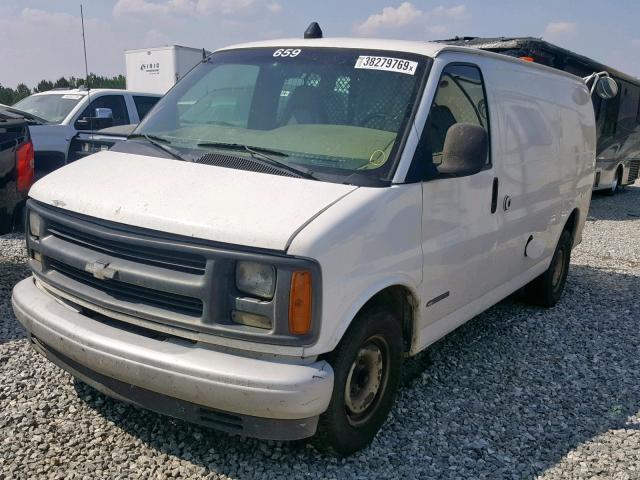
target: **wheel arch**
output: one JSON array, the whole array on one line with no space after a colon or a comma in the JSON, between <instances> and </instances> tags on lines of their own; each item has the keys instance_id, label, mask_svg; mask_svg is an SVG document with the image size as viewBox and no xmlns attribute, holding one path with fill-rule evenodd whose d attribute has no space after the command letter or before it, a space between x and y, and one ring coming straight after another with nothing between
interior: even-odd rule
<instances>
[{"instance_id":1,"label":"wheel arch","mask_svg":"<svg viewBox=\"0 0 640 480\"><path fill-rule=\"evenodd\" d=\"M562 231L567 231L570 233L572 241L572 247L576 245L577 236L578 232L578 228L581 220L580 211L578 207L575 207L572 211L566 221L564 227Z\"/></svg>"},{"instance_id":2,"label":"wheel arch","mask_svg":"<svg viewBox=\"0 0 640 480\"><path fill-rule=\"evenodd\" d=\"M419 298L416 288L401 282L390 282L385 285L372 288L362 295L345 316L346 321L342 322L341 328L337 331L331 346L331 351L339 343L349 327L363 310L379 305L390 305L397 318L401 323L403 338L404 353L410 352L415 339L419 314Z\"/></svg>"}]
</instances>

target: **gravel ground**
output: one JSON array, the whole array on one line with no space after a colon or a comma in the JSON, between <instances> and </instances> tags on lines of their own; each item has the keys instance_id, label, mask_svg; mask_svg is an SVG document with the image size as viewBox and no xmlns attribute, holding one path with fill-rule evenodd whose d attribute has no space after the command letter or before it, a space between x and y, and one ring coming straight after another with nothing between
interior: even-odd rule
<instances>
[{"instance_id":1,"label":"gravel ground","mask_svg":"<svg viewBox=\"0 0 640 480\"><path fill-rule=\"evenodd\" d=\"M304 442L282 443L232 437L157 415L107 398L69 376L32 351L10 309L10 288L27 274L20 236L0 237L0 478L68 477L75 478L419 478L589 478L640 479L640 222L640 187L635 186L612 198L594 196L582 246L575 249L566 294L558 307L543 312L510 298L463 326L408 363L404 384L388 422L370 448L346 460L325 456Z\"/></svg>"}]
</instances>

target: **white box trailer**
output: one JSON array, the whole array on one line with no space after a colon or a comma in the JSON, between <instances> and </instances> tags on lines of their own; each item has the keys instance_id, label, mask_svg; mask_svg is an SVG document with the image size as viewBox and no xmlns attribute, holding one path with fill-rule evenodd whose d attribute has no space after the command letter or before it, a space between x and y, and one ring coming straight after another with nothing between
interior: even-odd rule
<instances>
[{"instance_id":1,"label":"white box trailer","mask_svg":"<svg viewBox=\"0 0 640 480\"><path fill-rule=\"evenodd\" d=\"M126 73L126 84L127 90L164 94L202 59L203 49L174 45L170 46L130 50L125 51ZM205 50L206 55L211 53Z\"/></svg>"}]
</instances>

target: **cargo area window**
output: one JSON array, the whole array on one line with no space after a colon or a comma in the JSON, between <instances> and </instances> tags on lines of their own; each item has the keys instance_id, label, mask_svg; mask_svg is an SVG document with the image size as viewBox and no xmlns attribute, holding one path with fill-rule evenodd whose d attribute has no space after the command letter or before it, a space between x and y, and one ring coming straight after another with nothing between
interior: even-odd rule
<instances>
[{"instance_id":1,"label":"cargo area window","mask_svg":"<svg viewBox=\"0 0 640 480\"><path fill-rule=\"evenodd\" d=\"M442 155L446 134L450 127L457 123L470 123L483 127L489 135L489 126L487 102L482 75L478 67L464 64L453 64L448 66L443 70L425 128L423 140L427 150L427 159L431 158L433 169L437 170L438 166L442 164ZM490 154L487 158L487 165L490 165Z\"/></svg>"}]
</instances>

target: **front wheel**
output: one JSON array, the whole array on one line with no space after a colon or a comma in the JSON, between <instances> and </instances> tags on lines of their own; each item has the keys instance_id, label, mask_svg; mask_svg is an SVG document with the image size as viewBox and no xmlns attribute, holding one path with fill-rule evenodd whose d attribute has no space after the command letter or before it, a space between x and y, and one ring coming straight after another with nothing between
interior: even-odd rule
<instances>
[{"instance_id":1,"label":"front wheel","mask_svg":"<svg viewBox=\"0 0 640 480\"><path fill-rule=\"evenodd\" d=\"M622 182L622 170L620 166L616 172L613 179L610 187L605 192L607 195L612 196L616 194L620 187Z\"/></svg>"},{"instance_id":2,"label":"front wheel","mask_svg":"<svg viewBox=\"0 0 640 480\"><path fill-rule=\"evenodd\" d=\"M316 442L322 449L330 449L341 455L349 455L367 446L373 439L387 417L392 406L400 378L403 355L402 333L399 321L390 310L384 307L373 307L362 312L354 321L335 350L326 356L334 371L334 389L328 409L320 418Z\"/></svg>"},{"instance_id":3,"label":"front wheel","mask_svg":"<svg viewBox=\"0 0 640 480\"><path fill-rule=\"evenodd\" d=\"M549 308L555 305L560 299L564 290L569 269L572 244L572 235L565 229L560 237L549 268L541 275L525 286L524 291L526 300L533 304Z\"/></svg>"}]
</instances>

